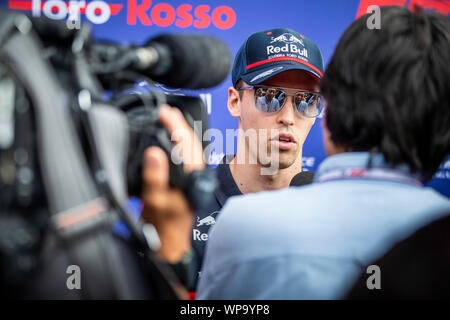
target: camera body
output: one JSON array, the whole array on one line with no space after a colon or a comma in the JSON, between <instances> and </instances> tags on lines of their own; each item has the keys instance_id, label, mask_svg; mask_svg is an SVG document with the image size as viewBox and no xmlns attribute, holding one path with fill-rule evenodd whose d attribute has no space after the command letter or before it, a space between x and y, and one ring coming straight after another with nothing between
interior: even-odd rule
<instances>
[{"instance_id":1,"label":"camera body","mask_svg":"<svg viewBox=\"0 0 450 320\"><path fill-rule=\"evenodd\" d=\"M170 155L172 144L168 133L156 119L160 103L168 103L179 107L188 119L201 121L206 124L206 111L201 99L166 95L156 91L145 93L123 93L146 75L126 70L128 65L134 58L119 47L114 58L121 67L113 67L107 72L98 65L113 65L95 48L88 25L78 30L65 30L65 25L42 19L34 20L23 15L0 11L0 95L6 98L0 116L0 130L3 134L0 145L0 286L13 297L22 298L155 299L174 299L183 295L178 279L171 269L155 256L151 240L144 230L142 222L132 219L125 205L129 194L140 196L142 185L141 176L143 151L150 145L159 145ZM170 185L183 189L193 208L200 208L212 195L217 183L210 171L206 170L185 174L182 164L170 164ZM58 274L58 279L66 277L64 265L79 265L89 281L85 284L84 295L62 294L66 289L64 281L55 287L51 274ZM113 233L112 226L122 219L130 230L130 238L122 239ZM110 99L104 99L105 92L109 92Z\"/></svg>"}]
</instances>

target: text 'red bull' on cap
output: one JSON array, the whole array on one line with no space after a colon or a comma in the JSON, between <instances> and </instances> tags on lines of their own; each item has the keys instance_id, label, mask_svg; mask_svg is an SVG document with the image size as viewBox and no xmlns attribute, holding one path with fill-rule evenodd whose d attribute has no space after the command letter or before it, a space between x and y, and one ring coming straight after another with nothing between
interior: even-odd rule
<instances>
[{"instance_id":1,"label":"text 'red bull' on cap","mask_svg":"<svg viewBox=\"0 0 450 320\"><path fill-rule=\"evenodd\" d=\"M248 37L238 51L234 63L232 71L232 78L233 86L236 87L236 83L241 79L251 85L256 85L282 72L289 70L304 70L320 80L323 75L323 60L322 55L317 45L310 39L291 29L285 28L278 28L255 33Z\"/></svg>"}]
</instances>

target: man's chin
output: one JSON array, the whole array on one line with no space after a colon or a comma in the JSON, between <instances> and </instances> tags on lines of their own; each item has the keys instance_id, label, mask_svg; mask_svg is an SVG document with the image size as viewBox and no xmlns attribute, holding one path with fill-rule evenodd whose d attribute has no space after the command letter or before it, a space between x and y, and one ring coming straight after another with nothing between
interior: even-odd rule
<instances>
[{"instance_id":1,"label":"man's chin","mask_svg":"<svg viewBox=\"0 0 450 320\"><path fill-rule=\"evenodd\" d=\"M299 151L298 146L297 146L292 149L288 150L278 150L278 160L280 164L280 169L288 168L289 167L293 165L298 157L299 154L298 149Z\"/></svg>"},{"instance_id":2,"label":"man's chin","mask_svg":"<svg viewBox=\"0 0 450 320\"><path fill-rule=\"evenodd\" d=\"M291 153L293 152L285 152L281 151L279 154L273 155L272 154L268 157L267 157L265 162L259 162L261 163L263 167L276 167L280 170L288 168L292 166L295 162L298 155L297 156L293 154Z\"/></svg>"},{"instance_id":3,"label":"man's chin","mask_svg":"<svg viewBox=\"0 0 450 320\"><path fill-rule=\"evenodd\" d=\"M284 160L280 159L279 164L279 168L280 170L289 168L290 167L295 163L295 160L292 160L288 159Z\"/></svg>"}]
</instances>

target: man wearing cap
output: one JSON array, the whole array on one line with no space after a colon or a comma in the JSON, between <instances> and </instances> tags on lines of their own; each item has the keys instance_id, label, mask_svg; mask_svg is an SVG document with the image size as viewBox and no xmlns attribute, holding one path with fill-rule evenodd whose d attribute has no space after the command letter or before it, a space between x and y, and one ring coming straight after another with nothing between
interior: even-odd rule
<instances>
[{"instance_id":1,"label":"man wearing cap","mask_svg":"<svg viewBox=\"0 0 450 320\"><path fill-rule=\"evenodd\" d=\"M288 187L293 177L302 171L302 147L310 130L322 108L318 91L318 85L323 73L323 60L320 50L313 41L293 30L284 28L280 28L255 33L247 38L236 55L232 71L233 86L228 89L228 99L227 106L230 114L238 119L237 154L232 156L225 157L216 169L220 184L216 192L216 200L207 212L198 213L193 229L193 247L198 258L198 271L201 266L209 229L214 225L221 209L229 197L266 190L273 190ZM296 96L305 94L311 97L309 104L296 103ZM196 288L191 282L190 289Z\"/></svg>"},{"instance_id":2,"label":"man wearing cap","mask_svg":"<svg viewBox=\"0 0 450 320\"><path fill-rule=\"evenodd\" d=\"M380 30L366 28L370 13L353 22L341 37L320 84L321 92L326 99L326 114L322 122L324 143L328 157L320 164L312 184L299 188L292 188L232 198L226 203L216 224L211 231L197 292L197 299L342 299L362 272L369 290L383 290L383 270L370 265L396 243L413 234L416 230L450 212L450 200L422 184L431 179L443 161L450 153L450 96L448 86L450 82L450 30L450 23L446 16L420 11L414 13L404 7L380 7ZM302 100L308 104L315 98L308 93ZM423 280L410 278L411 283L421 286ZM405 270L417 267L405 265ZM284 161L280 154L280 166Z\"/></svg>"}]
</instances>

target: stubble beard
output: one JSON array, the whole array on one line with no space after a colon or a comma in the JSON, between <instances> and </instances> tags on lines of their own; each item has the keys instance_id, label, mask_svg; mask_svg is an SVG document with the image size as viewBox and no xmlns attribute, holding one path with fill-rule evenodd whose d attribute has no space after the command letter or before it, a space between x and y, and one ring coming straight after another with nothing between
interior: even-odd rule
<instances>
[{"instance_id":1,"label":"stubble beard","mask_svg":"<svg viewBox=\"0 0 450 320\"><path fill-rule=\"evenodd\" d=\"M270 140L269 140L267 144L260 147L259 151L258 149L257 160L259 165L266 168L274 165L273 160L275 160L277 166L280 170L288 168L295 164L300 152L299 153L300 148L298 143L295 148L291 150L281 150L273 147ZM261 147L267 148L267 152L262 152Z\"/></svg>"}]
</instances>

